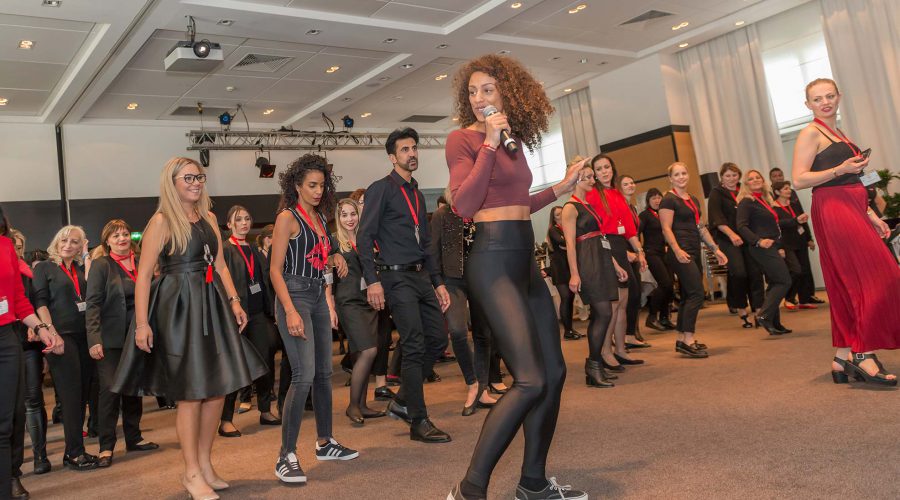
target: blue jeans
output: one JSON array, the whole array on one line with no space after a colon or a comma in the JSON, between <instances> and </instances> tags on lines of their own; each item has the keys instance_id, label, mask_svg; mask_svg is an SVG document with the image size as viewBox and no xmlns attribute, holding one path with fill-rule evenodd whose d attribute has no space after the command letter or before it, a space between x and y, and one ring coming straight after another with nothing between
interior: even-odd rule
<instances>
[{"instance_id":1,"label":"blue jeans","mask_svg":"<svg viewBox=\"0 0 900 500\"><path fill-rule=\"evenodd\" d=\"M280 335L291 366L291 383L285 400L282 417L282 456L295 451L306 399L311 387L318 438L332 438L332 393L331 389L332 361L332 338L330 314L325 297L324 281L293 275L283 275L294 307L300 315L303 323L303 332L307 339L292 335L287 331L285 309L280 301L276 301L276 318Z\"/></svg>"}]
</instances>

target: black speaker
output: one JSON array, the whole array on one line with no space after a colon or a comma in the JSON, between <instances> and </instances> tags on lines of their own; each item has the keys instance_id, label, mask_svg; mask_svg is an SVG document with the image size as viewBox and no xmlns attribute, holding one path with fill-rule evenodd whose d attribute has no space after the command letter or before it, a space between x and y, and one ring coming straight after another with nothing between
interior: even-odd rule
<instances>
[{"instance_id":1,"label":"black speaker","mask_svg":"<svg viewBox=\"0 0 900 500\"><path fill-rule=\"evenodd\" d=\"M714 172L702 174L700 177L704 194L704 198L708 198L710 194L712 189L720 184L719 177L718 173Z\"/></svg>"}]
</instances>

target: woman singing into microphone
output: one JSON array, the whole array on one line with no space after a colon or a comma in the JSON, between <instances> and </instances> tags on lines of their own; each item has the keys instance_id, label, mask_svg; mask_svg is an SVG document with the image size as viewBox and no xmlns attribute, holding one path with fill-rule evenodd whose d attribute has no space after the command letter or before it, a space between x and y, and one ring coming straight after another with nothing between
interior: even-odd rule
<instances>
[{"instance_id":1,"label":"woman singing into microphone","mask_svg":"<svg viewBox=\"0 0 900 500\"><path fill-rule=\"evenodd\" d=\"M541 86L520 63L506 57L485 55L464 65L454 79L456 113L463 128L454 131L447 137L446 156L450 173L450 187L456 210L462 217L473 217L476 225L475 237L464 273L473 300L490 313L488 322L496 344L516 382L486 417L465 478L453 488L447 499L486 499L491 473L520 427L524 426L525 449L522 475L516 490L516 497L521 500L558 498L587 499L587 494L559 484L545 473L546 459L556 426L566 368L562 354L554 304L533 257L534 238L530 215L572 189L583 162L572 166L560 183L533 196L528 196L532 178L523 150L513 154L501 145L501 131L510 131L516 143L532 149L540 143L540 132L548 130L548 116L553 110Z\"/></svg>"}]
</instances>

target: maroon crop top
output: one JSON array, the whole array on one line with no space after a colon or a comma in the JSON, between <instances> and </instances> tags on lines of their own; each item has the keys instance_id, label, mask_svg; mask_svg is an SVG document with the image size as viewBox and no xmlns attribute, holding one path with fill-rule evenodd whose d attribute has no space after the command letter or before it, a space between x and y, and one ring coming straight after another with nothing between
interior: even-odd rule
<instances>
[{"instance_id":1,"label":"maroon crop top","mask_svg":"<svg viewBox=\"0 0 900 500\"><path fill-rule=\"evenodd\" d=\"M553 202L557 197L551 187L533 195L528 195L533 178L520 143L518 153L512 156L501 146L495 151L482 146L486 137L484 133L467 129L459 129L450 133L447 139L445 154L450 173L450 188L454 207L461 217L473 217L475 213L482 209L510 206L529 206L532 214Z\"/></svg>"}]
</instances>

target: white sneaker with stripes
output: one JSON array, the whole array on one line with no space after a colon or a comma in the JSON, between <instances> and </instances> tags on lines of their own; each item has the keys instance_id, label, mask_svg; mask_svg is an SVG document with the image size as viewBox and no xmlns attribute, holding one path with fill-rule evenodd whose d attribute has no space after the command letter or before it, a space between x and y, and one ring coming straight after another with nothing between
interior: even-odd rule
<instances>
[{"instance_id":1,"label":"white sneaker with stripes","mask_svg":"<svg viewBox=\"0 0 900 500\"><path fill-rule=\"evenodd\" d=\"M321 461L340 460L351 460L356 458L359 456L359 452L345 447L332 438L329 438L329 442L322 446L317 443L316 446L316 458Z\"/></svg>"},{"instance_id":2,"label":"white sneaker with stripes","mask_svg":"<svg viewBox=\"0 0 900 500\"><path fill-rule=\"evenodd\" d=\"M300 465L295 453L291 452L277 461L275 468L275 474L282 482L289 483L304 483L308 480Z\"/></svg>"}]
</instances>

